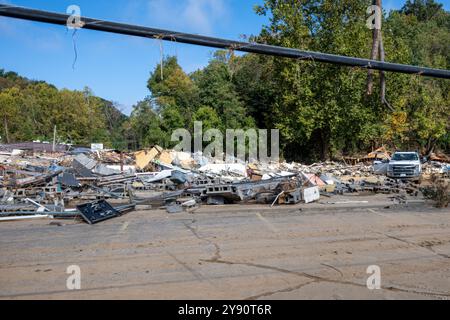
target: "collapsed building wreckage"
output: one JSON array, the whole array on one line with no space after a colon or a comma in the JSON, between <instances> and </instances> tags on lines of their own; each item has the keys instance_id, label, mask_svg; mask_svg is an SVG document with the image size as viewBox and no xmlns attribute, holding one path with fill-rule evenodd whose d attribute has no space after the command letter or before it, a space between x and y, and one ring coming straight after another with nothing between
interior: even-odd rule
<instances>
[{"instance_id":1,"label":"collapsed building wreckage","mask_svg":"<svg viewBox=\"0 0 450 320\"><path fill-rule=\"evenodd\" d=\"M305 165L294 163L226 163L206 158L200 153L193 154L167 150L157 146L147 150L126 154L114 151L91 151L73 152L65 151L47 153L43 150L12 150L4 147L0 154L0 221L36 218L81 218L91 224L115 217L144 205L146 209L164 207L170 213L195 210L200 204L219 205L235 203L286 204L309 203L319 200L320 196L368 191L369 192L396 193L405 192L418 197L421 188L412 183L394 180L374 174L373 166L367 162L342 163L330 162ZM424 170L428 173L448 174L449 166L446 160L438 157L439 161L430 161ZM373 161L390 155L381 150L368 155L364 160ZM109 203L118 204L114 208Z\"/></svg>"}]
</instances>

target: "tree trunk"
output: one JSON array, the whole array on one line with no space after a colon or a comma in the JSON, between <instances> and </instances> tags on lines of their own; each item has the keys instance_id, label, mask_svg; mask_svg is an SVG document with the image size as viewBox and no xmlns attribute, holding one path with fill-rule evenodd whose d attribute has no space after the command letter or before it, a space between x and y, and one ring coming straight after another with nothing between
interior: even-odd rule
<instances>
[{"instance_id":1,"label":"tree trunk","mask_svg":"<svg viewBox=\"0 0 450 320\"><path fill-rule=\"evenodd\" d=\"M327 129L323 129L320 134L321 146L321 161L326 161L330 159L330 144L329 137L330 137L329 133Z\"/></svg>"},{"instance_id":2,"label":"tree trunk","mask_svg":"<svg viewBox=\"0 0 450 320\"><path fill-rule=\"evenodd\" d=\"M372 60L377 60L379 54L379 50L380 46L379 41L381 30L380 30L375 27L372 31L373 37L372 48L370 58ZM370 69L368 70L367 91L367 95L372 95L373 91L373 78L374 70ZM374 5L380 6L381 9L381 0L373 0L372 3Z\"/></svg>"},{"instance_id":3,"label":"tree trunk","mask_svg":"<svg viewBox=\"0 0 450 320\"><path fill-rule=\"evenodd\" d=\"M385 52L382 34L381 29L374 28L373 31L373 40L370 60L379 60L383 62L385 61ZM386 105L391 111L395 111L394 110L387 100L386 97L386 79L384 71L380 71L380 100L382 105ZM373 91L373 80L374 70L368 70L367 91L368 96L372 95ZM382 12L382 0L373 0L371 4L378 6Z\"/></svg>"},{"instance_id":4,"label":"tree trunk","mask_svg":"<svg viewBox=\"0 0 450 320\"><path fill-rule=\"evenodd\" d=\"M372 60L376 60L378 55L379 41L379 30L374 29L373 32L373 44L370 59ZM373 68L368 70L367 91L367 95L372 95L373 91L373 78L374 72Z\"/></svg>"},{"instance_id":5,"label":"tree trunk","mask_svg":"<svg viewBox=\"0 0 450 320\"><path fill-rule=\"evenodd\" d=\"M385 73L384 71L380 71L380 91L381 103L384 104L386 100L386 82ZM380 61L384 62L385 60L385 54L383 40L382 35L380 30L379 39L379 45L380 57Z\"/></svg>"},{"instance_id":6,"label":"tree trunk","mask_svg":"<svg viewBox=\"0 0 450 320\"><path fill-rule=\"evenodd\" d=\"M386 82L385 71L380 71L380 94L381 104L382 104L386 105L393 113L394 109L393 108L387 100L386 97ZM385 60L385 52L382 34L380 30L379 39L379 40L380 61L384 62Z\"/></svg>"},{"instance_id":7,"label":"tree trunk","mask_svg":"<svg viewBox=\"0 0 450 320\"><path fill-rule=\"evenodd\" d=\"M10 141L9 136L8 126L8 122L6 117L4 117L4 123L5 135L6 141L9 145Z\"/></svg>"},{"instance_id":8,"label":"tree trunk","mask_svg":"<svg viewBox=\"0 0 450 320\"><path fill-rule=\"evenodd\" d=\"M437 139L434 139L430 137L427 142L427 144L425 152L425 156L428 157L432 154L436 145Z\"/></svg>"}]
</instances>

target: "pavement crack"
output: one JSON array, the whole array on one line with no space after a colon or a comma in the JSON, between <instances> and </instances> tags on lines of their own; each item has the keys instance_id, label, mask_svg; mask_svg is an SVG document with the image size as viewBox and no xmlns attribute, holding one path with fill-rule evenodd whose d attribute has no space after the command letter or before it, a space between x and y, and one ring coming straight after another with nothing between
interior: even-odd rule
<instances>
[{"instance_id":1,"label":"pavement crack","mask_svg":"<svg viewBox=\"0 0 450 320\"><path fill-rule=\"evenodd\" d=\"M281 289L280 290L272 291L265 292L257 295L242 299L245 300L255 300L266 297L271 296L278 293L288 293L302 288L303 287L313 283L318 282L317 280L312 280L314 281L311 281L294 286Z\"/></svg>"},{"instance_id":2,"label":"pavement crack","mask_svg":"<svg viewBox=\"0 0 450 320\"><path fill-rule=\"evenodd\" d=\"M434 292L425 291L421 291L413 289L394 287L395 286L390 286L382 289L385 289L396 292L401 292L417 294L426 296L439 297L450 297L450 293Z\"/></svg>"},{"instance_id":3,"label":"pavement crack","mask_svg":"<svg viewBox=\"0 0 450 320\"><path fill-rule=\"evenodd\" d=\"M382 233L380 233L386 237L408 244L408 245L417 246L416 244L400 238L387 234Z\"/></svg>"},{"instance_id":4,"label":"pavement crack","mask_svg":"<svg viewBox=\"0 0 450 320\"><path fill-rule=\"evenodd\" d=\"M214 262L215 262L221 259L221 250L219 245L215 242L205 237L199 235L197 228L192 227L192 222L191 225L184 223L185 227L192 232L195 237L205 242L214 247L215 251L214 254L211 259L208 259L207 261ZM200 260L202 261L206 261L206 260Z\"/></svg>"},{"instance_id":5,"label":"pavement crack","mask_svg":"<svg viewBox=\"0 0 450 320\"><path fill-rule=\"evenodd\" d=\"M192 222L191 225L190 225L186 223L184 223L185 227L192 232L195 237L201 240L205 240L199 236L197 232L196 228L192 227Z\"/></svg>"},{"instance_id":6,"label":"pavement crack","mask_svg":"<svg viewBox=\"0 0 450 320\"><path fill-rule=\"evenodd\" d=\"M446 259L450 259L450 256L448 255L437 252L433 249L433 245L428 245L418 244L399 238L388 234L380 233L383 235L387 237L410 245L413 246L425 249L435 254L436 255Z\"/></svg>"},{"instance_id":7,"label":"pavement crack","mask_svg":"<svg viewBox=\"0 0 450 320\"><path fill-rule=\"evenodd\" d=\"M217 263L231 265L241 265L269 270L275 271L286 274L295 275L301 277L305 277L314 280L318 281L316 280L322 281L323 278L302 272L293 271L286 269L265 265L252 263L242 262L235 262L217 259L216 260L210 259L206 260L202 260L202 261L210 263Z\"/></svg>"},{"instance_id":8,"label":"pavement crack","mask_svg":"<svg viewBox=\"0 0 450 320\"><path fill-rule=\"evenodd\" d=\"M218 289L216 285L209 279L202 276L201 274L191 267L186 263L179 259L173 254L169 252L165 252L171 257L179 264L193 275L197 280L202 282L206 282L212 287L216 290Z\"/></svg>"},{"instance_id":9,"label":"pavement crack","mask_svg":"<svg viewBox=\"0 0 450 320\"><path fill-rule=\"evenodd\" d=\"M184 268L194 275L194 276L197 280L201 281L205 280L202 275L197 272L187 264L184 262L180 260L174 255L171 253L167 252L167 254L171 257L179 264Z\"/></svg>"},{"instance_id":10,"label":"pavement crack","mask_svg":"<svg viewBox=\"0 0 450 320\"><path fill-rule=\"evenodd\" d=\"M437 255L444 258L449 259L450 259L450 256L448 255L437 252L434 250L433 245L417 245L420 247L424 248Z\"/></svg>"},{"instance_id":11,"label":"pavement crack","mask_svg":"<svg viewBox=\"0 0 450 320\"><path fill-rule=\"evenodd\" d=\"M362 284L344 280L339 280L317 276L302 272L299 272L285 269L271 266L258 264L242 262L235 262L223 260L218 260L214 261L210 260L201 260L205 262L226 264L229 265L241 265L275 271L287 274L295 275L301 277L305 277L313 280L309 283L318 283L323 282L346 285L349 285L367 289L366 284ZM392 286L387 287L382 287L381 289L397 292L403 292L438 297L450 297L450 293L432 292L420 291L412 289L405 289ZM280 290L289 290L287 288ZM271 295L268 293L262 293L264 294ZM278 292L272 291L276 293Z\"/></svg>"},{"instance_id":12,"label":"pavement crack","mask_svg":"<svg viewBox=\"0 0 450 320\"><path fill-rule=\"evenodd\" d=\"M326 267L330 268L334 270L340 274L343 279L344 275L343 275L342 271L335 267L334 266L323 263L320 264Z\"/></svg>"}]
</instances>

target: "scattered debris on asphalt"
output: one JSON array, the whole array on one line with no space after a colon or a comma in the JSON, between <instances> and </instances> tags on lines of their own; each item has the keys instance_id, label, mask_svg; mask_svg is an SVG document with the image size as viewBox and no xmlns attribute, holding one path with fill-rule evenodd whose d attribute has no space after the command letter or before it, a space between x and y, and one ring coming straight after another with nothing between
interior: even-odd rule
<instances>
[{"instance_id":1,"label":"scattered debris on asphalt","mask_svg":"<svg viewBox=\"0 0 450 320\"><path fill-rule=\"evenodd\" d=\"M56 153L34 144L0 145L0 221L36 218L70 219L79 218L90 224L96 223L119 216L140 206L153 209L164 208L171 214L187 211L192 212L202 205L225 205L235 203L257 203L275 206L316 202L323 196L328 198L339 194L368 192L372 193L403 194L419 197L424 189L419 185L410 181L394 180L380 174L379 160L386 161L390 156L386 148L380 148L362 158L345 158L339 162L327 162L308 165L296 163L242 163L238 161L227 163L207 158L200 153L193 154L164 149L159 146L133 153L125 153L113 150L101 150L79 149L75 152L58 147ZM448 176L450 159L444 155L432 155L423 166L423 175L440 175L444 180ZM21 150L21 146L28 147Z\"/></svg>"}]
</instances>

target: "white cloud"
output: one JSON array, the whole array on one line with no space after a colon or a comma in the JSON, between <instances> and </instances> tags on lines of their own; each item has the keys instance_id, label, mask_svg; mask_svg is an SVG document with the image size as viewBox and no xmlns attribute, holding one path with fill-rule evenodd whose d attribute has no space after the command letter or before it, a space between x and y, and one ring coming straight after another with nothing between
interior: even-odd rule
<instances>
[{"instance_id":1,"label":"white cloud","mask_svg":"<svg viewBox=\"0 0 450 320\"><path fill-rule=\"evenodd\" d=\"M169 28L178 28L187 31L208 34L212 34L214 31L214 25L223 23L228 18L228 12L224 0L150 0L148 6L150 13L149 20L155 23L162 24L162 27Z\"/></svg>"},{"instance_id":2,"label":"white cloud","mask_svg":"<svg viewBox=\"0 0 450 320\"><path fill-rule=\"evenodd\" d=\"M225 9L224 4L221 0L189 0L187 5L183 12L183 16L184 20L192 25L196 26L200 30L204 30L207 32L211 32L213 29L213 25L219 21L223 17L225 13Z\"/></svg>"}]
</instances>

